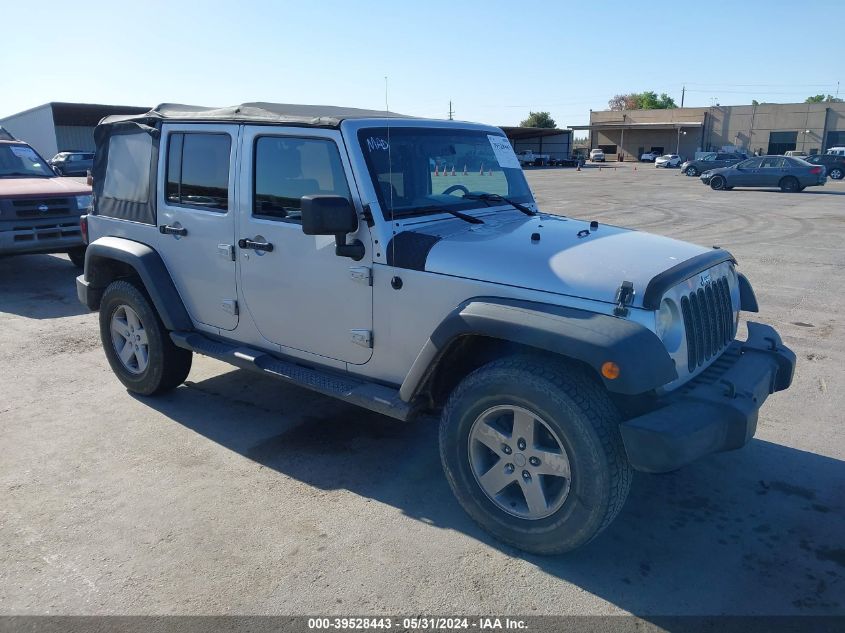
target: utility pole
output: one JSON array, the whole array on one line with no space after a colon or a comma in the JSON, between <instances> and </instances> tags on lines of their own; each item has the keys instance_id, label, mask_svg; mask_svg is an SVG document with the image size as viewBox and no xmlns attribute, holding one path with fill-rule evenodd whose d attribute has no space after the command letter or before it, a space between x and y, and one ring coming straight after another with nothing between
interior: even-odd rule
<instances>
[{"instance_id":1,"label":"utility pole","mask_svg":"<svg viewBox=\"0 0 845 633\"><path fill-rule=\"evenodd\" d=\"M452 106L452 102L450 99L449 104L449 109L448 118L449 120L453 120L453 119L454 112Z\"/></svg>"},{"instance_id":2,"label":"utility pole","mask_svg":"<svg viewBox=\"0 0 845 633\"><path fill-rule=\"evenodd\" d=\"M685 86L682 87L681 106L679 107L684 107L685 90Z\"/></svg>"}]
</instances>

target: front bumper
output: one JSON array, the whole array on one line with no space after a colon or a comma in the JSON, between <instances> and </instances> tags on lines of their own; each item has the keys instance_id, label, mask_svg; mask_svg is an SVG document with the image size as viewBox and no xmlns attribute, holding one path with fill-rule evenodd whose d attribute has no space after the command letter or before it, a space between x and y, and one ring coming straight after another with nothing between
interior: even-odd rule
<instances>
[{"instance_id":1,"label":"front bumper","mask_svg":"<svg viewBox=\"0 0 845 633\"><path fill-rule=\"evenodd\" d=\"M47 220L33 221L21 220L0 222L0 254L6 255L30 253L43 253L62 252L83 246L78 217L71 216Z\"/></svg>"},{"instance_id":2,"label":"front bumper","mask_svg":"<svg viewBox=\"0 0 845 633\"><path fill-rule=\"evenodd\" d=\"M792 381L796 360L795 354L783 344L777 332L768 325L748 322L748 341L734 341L708 369L687 384L659 400L655 410L624 422L620 426L623 442L630 462L636 470L654 473L670 472L707 454L742 448L755 434L759 408L770 394L788 388Z\"/></svg>"}]
</instances>

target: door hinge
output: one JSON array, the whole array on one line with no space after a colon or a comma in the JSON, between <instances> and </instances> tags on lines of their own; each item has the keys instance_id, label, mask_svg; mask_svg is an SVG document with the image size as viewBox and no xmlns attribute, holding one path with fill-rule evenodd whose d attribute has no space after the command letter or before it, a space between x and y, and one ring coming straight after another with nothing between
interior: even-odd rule
<instances>
[{"instance_id":1,"label":"door hinge","mask_svg":"<svg viewBox=\"0 0 845 633\"><path fill-rule=\"evenodd\" d=\"M372 269L369 267L362 266L360 267L352 267L349 269L352 280L363 283L365 283L369 286L372 286Z\"/></svg>"},{"instance_id":2,"label":"door hinge","mask_svg":"<svg viewBox=\"0 0 845 633\"><path fill-rule=\"evenodd\" d=\"M352 342L366 348L373 348L373 335L371 330L357 329L351 330Z\"/></svg>"},{"instance_id":3,"label":"door hinge","mask_svg":"<svg viewBox=\"0 0 845 633\"><path fill-rule=\"evenodd\" d=\"M238 309L238 305L237 300L231 299L229 300L223 300L221 304L222 309L227 313L232 315L237 316L239 312Z\"/></svg>"},{"instance_id":4,"label":"door hinge","mask_svg":"<svg viewBox=\"0 0 845 633\"><path fill-rule=\"evenodd\" d=\"M228 259L231 261L235 261L235 250L233 244L218 244L217 246L219 255Z\"/></svg>"}]
</instances>

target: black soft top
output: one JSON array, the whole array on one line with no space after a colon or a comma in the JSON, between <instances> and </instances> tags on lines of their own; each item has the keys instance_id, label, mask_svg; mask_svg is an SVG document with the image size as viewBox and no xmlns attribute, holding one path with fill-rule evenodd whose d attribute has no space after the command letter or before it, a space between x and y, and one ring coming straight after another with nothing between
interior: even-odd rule
<instances>
[{"instance_id":1,"label":"black soft top","mask_svg":"<svg viewBox=\"0 0 845 633\"><path fill-rule=\"evenodd\" d=\"M377 118L412 118L383 110L370 110L335 106L269 103L257 102L225 107L208 107L168 103L162 104L143 114L125 115L113 115L103 118L100 124L106 125L129 121L155 126L155 122L168 120L216 122L220 121L268 123L329 128L338 128L344 119Z\"/></svg>"}]
</instances>

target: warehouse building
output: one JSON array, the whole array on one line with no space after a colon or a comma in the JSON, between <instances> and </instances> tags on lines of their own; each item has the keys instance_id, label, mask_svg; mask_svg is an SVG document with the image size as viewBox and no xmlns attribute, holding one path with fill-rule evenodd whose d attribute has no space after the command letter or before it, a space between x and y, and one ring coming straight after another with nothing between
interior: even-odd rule
<instances>
[{"instance_id":1,"label":"warehouse building","mask_svg":"<svg viewBox=\"0 0 845 633\"><path fill-rule=\"evenodd\" d=\"M693 157L696 152L721 150L735 148L746 153L781 154L791 150L799 150L810 154L823 152L832 147L845 145L845 103L764 104L743 106L721 106L660 110L590 111L590 125L572 126L573 130L589 130L592 148L601 148L610 158L622 152L625 160L636 160L645 152L677 153L684 157Z\"/></svg>"},{"instance_id":2,"label":"warehouse building","mask_svg":"<svg viewBox=\"0 0 845 633\"><path fill-rule=\"evenodd\" d=\"M572 147L572 130L568 129L501 126L516 152L529 150L537 154L548 154L551 159L566 159L571 157Z\"/></svg>"},{"instance_id":3,"label":"warehouse building","mask_svg":"<svg viewBox=\"0 0 845 633\"><path fill-rule=\"evenodd\" d=\"M18 139L29 143L39 154L48 159L60 151L67 150L94 151L95 147L93 135L94 128L104 116L115 114L138 114L146 112L149 108L141 107L52 102L0 119L0 126Z\"/></svg>"}]
</instances>

